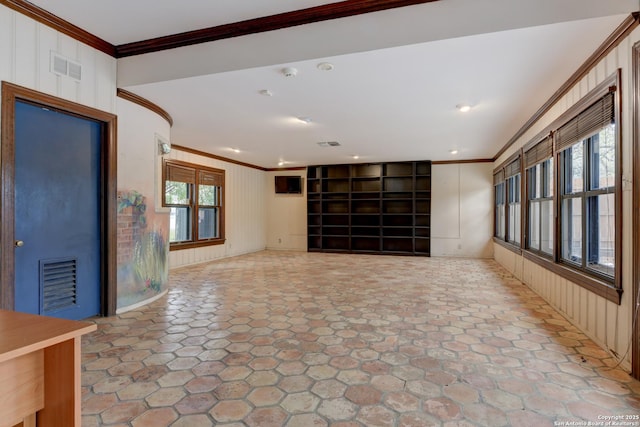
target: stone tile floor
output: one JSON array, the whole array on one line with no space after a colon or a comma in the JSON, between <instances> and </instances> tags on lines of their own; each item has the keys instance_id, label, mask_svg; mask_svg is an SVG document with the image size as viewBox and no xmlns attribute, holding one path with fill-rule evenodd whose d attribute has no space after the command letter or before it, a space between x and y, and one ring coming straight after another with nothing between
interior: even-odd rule
<instances>
[{"instance_id":1,"label":"stone tile floor","mask_svg":"<svg viewBox=\"0 0 640 427\"><path fill-rule=\"evenodd\" d=\"M265 251L172 271L170 293L148 306L113 317L95 319L99 330L83 339L83 426L186 427L214 426L334 426L552 426L564 422L598 422L601 416L637 416L640 412L640 383L615 366L617 362L561 316L547 303L491 260L424 258Z\"/></svg>"}]
</instances>

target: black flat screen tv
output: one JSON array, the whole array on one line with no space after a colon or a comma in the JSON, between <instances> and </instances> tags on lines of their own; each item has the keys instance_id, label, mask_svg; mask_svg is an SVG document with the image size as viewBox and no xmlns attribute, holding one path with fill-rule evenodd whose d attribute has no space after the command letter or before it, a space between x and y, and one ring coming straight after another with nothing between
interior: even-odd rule
<instances>
[{"instance_id":1,"label":"black flat screen tv","mask_svg":"<svg viewBox=\"0 0 640 427\"><path fill-rule=\"evenodd\" d=\"M276 194L302 194L302 177L298 176L275 176L275 190Z\"/></svg>"}]
</instances>

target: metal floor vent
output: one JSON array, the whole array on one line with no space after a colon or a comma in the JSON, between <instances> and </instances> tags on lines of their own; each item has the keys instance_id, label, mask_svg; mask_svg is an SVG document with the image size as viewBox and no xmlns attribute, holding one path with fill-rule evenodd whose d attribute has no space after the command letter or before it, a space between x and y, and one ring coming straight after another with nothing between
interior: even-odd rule
<instances>
[{"instance_id":1,"label":"metal floor vent","mask_svg":"<svg viewBox=\"0 0 640 427\"><path fill-rule=\"evenodd\" d=\"M56 311L77 305L77 259L73 258L67 259L63 259L40 261L40 284L42 292L42 309L43 313L47 313Z\"/></svg>"},{"instance_id":2,"label":"metal floor vent","mask_svg":"<svg viewBox=\"0 0 640 427\"><path fill-rule=\"evenodd\" d=\"M340 143L336 141L321 141L323 142L318 142L317 144L322 147L335 147L340 146Z\"/></svg>"}]
</instances>

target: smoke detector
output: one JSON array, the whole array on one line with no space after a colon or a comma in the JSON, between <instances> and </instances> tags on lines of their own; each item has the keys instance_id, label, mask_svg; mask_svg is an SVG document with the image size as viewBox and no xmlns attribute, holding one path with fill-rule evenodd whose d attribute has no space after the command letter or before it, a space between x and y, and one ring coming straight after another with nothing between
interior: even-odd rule
<instances>
[{"instance_id":1,"label":"smoke detector","mask_svg":"<svg viewBox=\"0 0 640 427\"><path fill-rule=\"evenodd\" d=\"M322 142L318 142L317 144L322 147L335 147L340 146L340 143L336 141L320 141Z\"/></svg>"},{"instance_id":2,"label":"smoke detector","mask_svg":"<svg viewBox=\"0 0 640 427\"><path fill-rule=\"evenodd\" d=\"M291 67L287 67L282 69L282 72L285 77L294 77L297 75L298 71L296 68Z\"/></svg>"}]
</instances>

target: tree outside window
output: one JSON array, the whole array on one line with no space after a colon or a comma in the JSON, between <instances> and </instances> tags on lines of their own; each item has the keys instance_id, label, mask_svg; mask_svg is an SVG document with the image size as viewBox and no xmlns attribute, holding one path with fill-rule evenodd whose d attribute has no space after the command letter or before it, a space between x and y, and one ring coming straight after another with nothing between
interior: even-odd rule
<instances>
[{"instance_id":1,"label":"tree outside window","mask_svg":"<svg viewBox=\"0 0 640 427\"><path fill-rule=\"evenodd\" d=\"M616 160L615 125L610 124L595 134L569 147L561 153L563 181L561 199L561 249L562 260L583 269L612 277L615 269L615 195Z\"/></svg>"}]
</instances>

